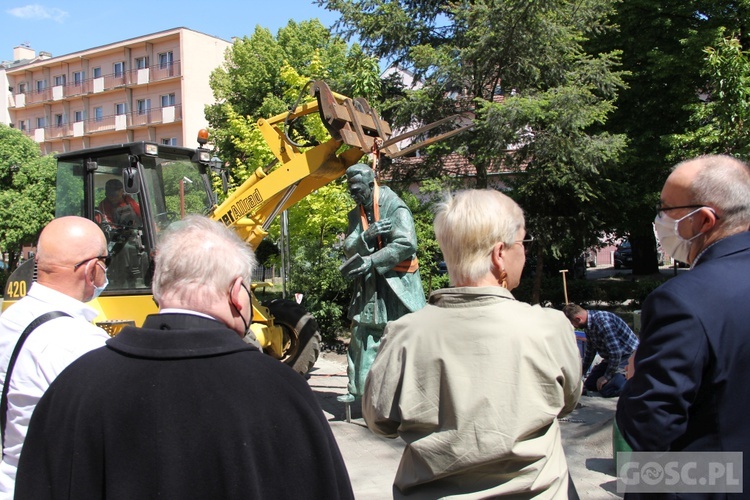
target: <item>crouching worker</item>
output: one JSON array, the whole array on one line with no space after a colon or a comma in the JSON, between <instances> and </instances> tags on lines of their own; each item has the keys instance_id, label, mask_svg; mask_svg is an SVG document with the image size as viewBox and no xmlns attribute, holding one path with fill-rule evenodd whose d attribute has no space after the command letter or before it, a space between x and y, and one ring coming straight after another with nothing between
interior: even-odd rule
<instances>
[{"instance_id":1,"label":"crouching worker","mask_svg":"<svg viewBox=\"0 0 750 500\"><path fill-rule=\"evenodd\" d=\"M242 341L252 319L250 280L255 258L251 249L229 228L200 216L189 216L164 232L157 245L153 293L161 311L147 318L142 328L126 327L104 346L79 359L56 379L39 403L31 421L18 472L16 494L18 499L80 498L134 499L141 498L219 499L277 498L354 498L347 471L328 423L307 382L289 367Z\"/></svg>"},{"instance_id":2,"label":"crouching worker","mask_svg":"<svg viewBox=\"0 0 750 500\"><path fill-rule=\"evenodd\" d=\"M587 310L576 304L571 303L564 306L563 311L575 328L583 328L586 332L586 347L582 362L582 372L585 378L584 385L585 390L589 392L598 391L602 396L607 398L619 396L626 382L626 371L629 359L638 346L638 338L625 321L615 314L607 311L593 310ZM589 370L598 353L602 360Z\"/></svg>"}]
</instances>

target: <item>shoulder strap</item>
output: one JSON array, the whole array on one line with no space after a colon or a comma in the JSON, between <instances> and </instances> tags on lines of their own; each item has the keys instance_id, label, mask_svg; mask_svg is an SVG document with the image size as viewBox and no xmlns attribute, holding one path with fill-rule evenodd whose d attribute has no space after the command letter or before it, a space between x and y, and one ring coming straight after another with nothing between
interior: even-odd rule
<instances>
[{"instance_id":1,"label":"shoulder strap","mask_svg":"<svg viewBox=\"0 0 750 500\"><path fill-rule=\"evenodd\" d=\"M4 437L7 420L7 401L11 375L17 358L25 341L31 333L31 332L44 323L55 318L65 316L71 316L63 311L51 311L38 317L29 324L22 333L11 355L4 382L0 402L0 437L2 440L2 446L4 451Z\"/></svg>"}]
</instances>

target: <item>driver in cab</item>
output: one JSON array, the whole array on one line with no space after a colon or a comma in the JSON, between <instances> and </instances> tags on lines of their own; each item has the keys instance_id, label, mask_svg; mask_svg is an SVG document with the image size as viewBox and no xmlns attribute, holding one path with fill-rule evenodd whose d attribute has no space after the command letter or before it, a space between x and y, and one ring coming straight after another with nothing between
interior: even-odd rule
<instances>
[{"instance_id":1,"label":"driver in cab","mask_svg":"<svg viewBox=\"0 0 750 500\"><path fill-rule=\"evenodd\" d=\"M132 227L141 226L141 214L140 207L137 201L129 195L124 193L123 184L119 179L109 179L105 185L105 197L100 203L97 208L102 215L97 214L97 219L99 219L103 216L105 220L97 220L99 223L106 222L113 225L127 227Z\"/></svg>"}]
</instances>

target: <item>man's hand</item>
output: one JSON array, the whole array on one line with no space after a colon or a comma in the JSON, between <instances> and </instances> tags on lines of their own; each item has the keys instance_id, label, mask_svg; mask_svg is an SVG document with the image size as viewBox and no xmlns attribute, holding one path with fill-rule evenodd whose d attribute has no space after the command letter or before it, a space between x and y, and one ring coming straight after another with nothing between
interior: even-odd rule
<instances>
[{"instance_id":1,"label":"man's hand","mask_svg":"<svg viewBox=\"0 0 750 500\"><path fill-rule=\"evenodd\" d=\"M363 237L370 241L374 240L377 236L391 233L392 225L390 219L382 219L375 222L369 226L367 230L364 230Z\"/></svg>"},{"instance_id":2,"label":"man's hand","mask_svg":"<svg viewBox=\"0 0 750 500\"><path fill-rule=\"evenodd\" d=\"M626 379L630 379L634 375L635 369L635 352L629 357L628 364L626 370Z\"/></svg>"},{"instance_id":3,"label":"man's hand","mask_svg":"<svg viewBox=\"0 0 750 500\"><path fill-rule=\"evenodd\" d=\"M367 256L362 256L363 264L356 268L352 270L348 273L348 277L351 278L358 276L367 272L372 266L372 262L371 257Z\"/></svg>"},{"instance_id":4,"label":"man's hand","mask_svg":"<svg viewBox=\"0 0 750 500\"><path fill-rule=\"evenodd\" d=\"M601 376L597 381L597 390L600 391L609 381L609 379L605 376Z\"/></svg>"}]
</instances>

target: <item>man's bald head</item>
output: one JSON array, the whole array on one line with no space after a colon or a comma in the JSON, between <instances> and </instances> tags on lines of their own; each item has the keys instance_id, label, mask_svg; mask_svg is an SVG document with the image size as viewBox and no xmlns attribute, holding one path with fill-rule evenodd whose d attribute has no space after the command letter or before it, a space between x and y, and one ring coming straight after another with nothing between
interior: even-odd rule
<instances>
[{"instance_id":1,"label":"man's bald head","mask_svg":"<svg viewBox=\"0 0 750 500\"><path fill-rule=\"evenodd\" d=\"M97 224L90 220L76 216L67 216L52 220L42 231L38 240L36 258L38 273L38 282L82 301L91 296L86 286L85 273L94 274L88 265L85 272L77 272L75 265L85 260L107 255L107 244L105 236Z\"/></svg>"}]
</instances>

